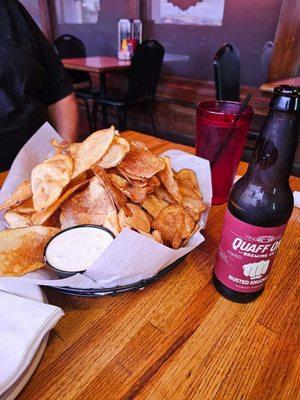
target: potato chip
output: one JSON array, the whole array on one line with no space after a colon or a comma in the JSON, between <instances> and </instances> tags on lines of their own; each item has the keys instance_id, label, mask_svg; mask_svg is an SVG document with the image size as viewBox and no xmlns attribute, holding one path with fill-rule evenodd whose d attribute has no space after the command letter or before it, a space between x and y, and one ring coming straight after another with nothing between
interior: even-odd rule
<instances>
[{"instance_id":1,"label":"potato chip","mask_svg":"<svg viewBox=\"0 0 300 400\"><path fill-rule=\"evenodd\" d=\"M123 190L123 192L126 196L130 198L130 200L134 203L141 203L145 200L148 193L148 188L146 187L138 187L130 186Z\"/></svg>"},{"instance_id":2,"label":"potato chip","mask_svg":"<svg viewBox=\"0 0 300 400\"><path fill-rule=\"evenodd\" d=\"M163 244L163 241L162 236L160 232L161 231L155 230L153 230L151 234L154 240L159 243Z\"/></svg>"},{"instance_id":3,"label":"potato chip","mask_svg":"<svg viewBox=\"0 0 300 400\"><path fill-rule=\"evenodd\" d=\"M156 217L160 212L162 210L168 206L170 204L165 201L156 197L156 196L152 194L148 194L146 197L146 198L141 204L142 206L151 216Z\"/></svg>"},{"instance_id":4,"label":"potato chip","mask_svg":"<svg viewBox=\"0 0 300 400\"><path fill-rule=\"evenodd\" d=\"M33 205L33 203L32 198L29 199L23 202L19 205L15 206L11 208L12 210L18 213L25 214L33 214L35 211Z\"/></svg>"},{"instance_id":5,"label":"potato chip","mask_svg":"<svg viewBox=\"0 0 300 400\"><path fill-rule=\"evenodd\" d=\"M170 205L162 210L155 219L152 223L152 227L160 232L164 243L171 246L175 249L179 248L180 245L183 239L187 238L193 230L195 225L195 221L193 219L181 206L177 205Z\"/></svg>"},{"instance_id":6,"label":"potato chip","mask_svg":"<svg viewBox=\"0 0 300 400\"><path fill-rule=\"evenodd\" d=\"M122 208L125 210L127 215L131 215L130 211L126 205L127 199L126 197L118 187L114 186L114 185L111 180L110 175L106 173L104 169L103 169L97 165L94 168L94 172L97 177L100 181L106 188L109 192L118 210Z\"/></svg>"},{"instance_id":7,"label":"potato chip","mask_svg":"<svg viewBox=\"0 0 300 400\"><path fill-rule=\"evenodd\" d=\"M61 225L60 218L61 211L62 210L58 209L43 223L43 226L52 227L58 228L61 229Z\"/></svg>"},{"instance_id":8,"label":"potato chip","mask_svg":"<svg viewBox=\"0 0 300 400\"><path fill-rule=\"evenodd\" d=\"M180 203L186 211L190 213L194 218L195 221L199 221L201 214L206 208L205 204L204 204L202 199L200 197L198 189L197 191L193 188L185 186L184 185L181 180L178 184L182 198L181 203Z\"/></svg>"},{"instance_id":9,"label":"potato chip","mask_svg":"<svg viewBox=\"0 0 300 400\"><path fill-rule=\"evenodd\" d=\"M113 185L122 191L128 187L129 186L129 182L121 176L117 174L113 173L112 173L110 174L109 175L110 179Z\"/></svg>"},{"instance_id":10,"label":"potato chip","mask_svg":"<svg viewBox=\"0 0 300 400\"><path fill-rule=\"evenodd\" d=\"M21 214L12 210L7 210L4 217L10 228L18 228L30 226L32 225L30 215L26 214Z\"/></svg>"},{"instance_id":11,"label":"potato chip","mask_svg":"<svg viewBox=\"0 0 300 400\"><path fill-rule=\"evenodd\" d=\"M0 210L8 209L9 208L17 205L23 202L32 197L31 184L30 180L25 180L17 186L15 190L7 200L1 205L0 206Z\"/></svg>"},{"instance_id":12,"label":"potato chip","mask_svg":"<svg viewBox=\"0 0 300 400\"><path fill-rule=\"evenodd\" d=\"M161 187L156 187L154 193L155 196L160 200L162 200L170 204L175 204L176 202L172 196L165 188Z\"/></svg>"},{"instance_id":13,"label":"potato chip","mask_svg":"<svg viewBox=\"0 0 300 400\"><path fill-rule=\"evenodd\" d=\"M53 146L55 150L55 154L68 154L69 152L69 143L63 140L64 141L59 142L58 140L54 139L53 138L50 142L52 146Z\"/></svg>"},{"instance_id":14,"label":"potato chip","mask_svg":"<svg viewBox=\"0 0 300 400\"><path fill-rule=\"evenodd\" d=\"M128 179L132 186L137 187L145 187L149 184L148 183L149 180L145 178L135 179L130 178Z\"/></svg>"},{"instance_id":15,"label":"potato chip","mask_svg":"<svg viewBox=\"0 0 300 400\"><path fill-rule=\"evenodd\" d=\"M158 172L162 170L165 165L163 160L159 157L155 155L150 151L139 148L132 148L121 163L119 167L133 178L136 177L146 178L150 178Z\"/></svg>"},{"instance_id":16,"label":"potato chip","mask_svg":"<svg viewBox=\"0 0 300 400\"><path fill-rule=\"evenodd\" d=\"M196 224L194 228L187 238L181 243L181 246L184 247L188 244L188 242L193 235L197 232L200 231L200 228L198 224Z\"/></svg>"},{"instance_id":17,"label":"potato chip","mask_svg":"<svg viewBox=\"0 0 300 400\"><path fill-rule=\"evenodd\" d=\"M96 176L90 180L88 187L67 200L62 204L61 209L60 222L61 220L61 228L65 229L72 226L84 224L91 224L102 225L108 213L115 210L114 205L105 187L100 182Z\"/></svg>"},{"instance_id":18,"label":"potato chip","mask_svg":"<svg viewBox=\"0 0 300 400\"><path fill-rule=\"evenodd\" d=\"M159 177L161 181L167 190L178 203L180 203L181 199L181 195L176 180L175 181L173 170L172 170L169 157L163 157L163 159L165 163L165 168L161 171L158 174Z\"/></svg>"},{"instance_id":19,"label":"potato chip","mask_svg":"<svg viewBox=\"0 0 300 400\"><path fill-rule=\"evenodd\" d=\"M117 167L118 172L129 182L136 185L137 186L146 186L148 181L146 178L136 176L131 174L123 169L122 168L119 164Z\"/></svg>"},{"instance_id":20,"label":"potato chip","mask_svg":"<svg viewBox=\"0 0 300 400\"><path fill-rule=\"evenodd\" d=\"M59 232L59 229L40 226L31 226L31 227L11 229L0 232L0 276L21 276L29 272L43 267L43 254L45 246L52 237Z\"/></svg>"},{"instance_id":21,"label":"potato chip","mask_svg":"<svg viewBox=\"0 0 300 400\"><path fill-rule=\"evenodd\" d=\"M31 216L31 220L33 225L41 225L51 217L54 213L72 194L85 185L89 183L89 180L82 182L66 191L52 204L46 209L40 212L36 212Z\"/></svg>"},{"instance_id":22,"label":"potato chip","mask_svg":"<svg viewBox=\"0 0 300 400\"><path fill-rule=\"evenodd\" d=\"M71 179L68 185L64 188L65 191L75 186L76 186L82 182L87 181L85 180L92 178L94 176L93 173L91 177L89 177L88 171L86 171L84 172L76 177L76 178Z\"/></svg>"},{"instance_id":23,"label":"potato chip","mask_svg":"<svg viewBox=\"0 0 300 400\"><path fill-rule=\"evenodd\" d=\"M98 131L95 132L85 139L84 142L79 145L75 152L73 156L74 164L74 168L73 172L72 179L91 168L102 158L109 148L115 136L115 130L113 126L111 128Z\"/></svg>"},{"instance_id":24,"label":"potato chip","mask_svg":"<svg viewBox=\"0 0 300 400\"><path fill-rule=\"evenodd\" d=\"M65 186L67 186L71 179L73 168L73 161L69 156L62 154L58 154L46 160L42 163L33 168L31 175L31 185L33 196L33 201L34 209L39 212L47 208L59 198Z\"/></svg>"},{"instance_id":25,"label":"potato chip","mask_svg":"<svg viewBox=\"0 0 300 400\"><path fill-rule=\"evenodd\" d=\"M130 150L130 146L128 142L124 139L120 137L115 137L108 150L100 160L97 164L102 168L106 169L111 168L116 166L123 160L126 155Z\"/></svg>"},{"instance_id":26,"label":"potato chip","mask_svg":"<svg viewBox=\"0 0 300 400\"><path fill-rule=\"evenodd\" d=\"M170 245L174 248L179 248L182 238L181 232L184 228L184 215L180 206L176 205L170 205L162 210L151 224L154 229L160 231L164 244Z\"/></svg>"},{"instance_id":27,"label":"potato chip","mask_svg":"<svg viewBox=\"0 0 300 400\"><path fill-rule=\"evenodd\" d=\"M83 143L71 143L69 146L68 150L72 158L75 158L75 156L77 153L82 144Z\"/></svg>"},{"instance_id":28,"label":"potato chip","mask_svg":"<svg viewBox=\"0 0 300 400\"><path fill-rule=\"evenodd\" d=\"M111 211L105 216L105 218L103 224L103 226L111 231L115 236L119 234L121 230L119 223L118 216L118 212L115 210Z\"/></svg>"},{"instance_id":29,"label":"potato chip","mask_svg":"<svg viewBox=\"0 0 300 400\"><path fill-rule=\"evenodd\" d=\"M147 186L151 186L156 187L160 186L160 182L158 178L155 176L153 176L148 180L147 185Z\"/></svg>"},{"instance_id":30,"label":"potato chip","mask_svg":"<svg viewBox=\"0 0 300 400\"><path fill-rule=\"evenodd\" d=\"M194 191L197 196L201 199L203 199L203 196L201 192L198 184L196 175L194 171L189 169L182 169L177 173L175 174L175 178L178 184L181 184L182 187L186 187Z\"/></svg>"},{"instance_id":31,"label":"potato chip","mask_svg":"<svg viewBox=\"0 0 300 400\"><path fill-rule=\"evenodd\" d=\"M125 218L124 219L124 214L121 213L122 219L120 224L123 229L125 226L148 233L150 232L150 224L149 220L144 212L141 207L135 204L131 203L126 203L127 207L131 210L132 216L125 216Z\"/></svg>"}]
</instances>

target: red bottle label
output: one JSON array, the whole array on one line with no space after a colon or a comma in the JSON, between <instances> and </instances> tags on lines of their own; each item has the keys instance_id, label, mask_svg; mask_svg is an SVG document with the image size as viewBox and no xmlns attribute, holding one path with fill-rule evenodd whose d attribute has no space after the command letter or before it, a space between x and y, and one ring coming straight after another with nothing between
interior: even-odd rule
<instances>
[{"instance_id":1,"label":"red bottle label","mask_svg":"<svg viewBox=\"0 0 300 400\"><path fill-rule=\"evenodd\" d=\"M274 259L287 224L281 226L268 228L255 226L249 224L241 221L233 216L227 208L223 230L214 271L217 278L226 286L231 289L239 292L248 293L255 292L263 287L269 273L271 265Z\"/></svg>"}]
</instances>

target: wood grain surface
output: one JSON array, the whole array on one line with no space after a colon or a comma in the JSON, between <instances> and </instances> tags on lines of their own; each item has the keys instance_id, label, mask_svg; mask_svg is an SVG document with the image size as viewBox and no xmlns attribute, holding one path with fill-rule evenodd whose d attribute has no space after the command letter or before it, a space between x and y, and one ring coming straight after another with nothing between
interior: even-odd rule
<instances>
[{"instance_id":1,"label":"wood grain surface","mask_svg":"<svg viewBox=\"0 0 300 400\"><path fill-rule=\"evenodd\" d=\"M38 368L17 399L23 400L76 400L103 399L204 400L265 400L296 400L299 395L300 383L299 324L299 281L300 209L294 209L265 290L261 297L251 304L235 304L221 297L211 284L211 275L222 228L225 206L213 206L210 212L208 223L204 233L206 240L196 249L175 269L160 280L141 291L128 293L113 297L90 299L68 296L46 289L49 302L63 308L66 314L52 332L46 351ZM177 148L193 152L191 148L133 132L125 132L124 137L144 140L158 154L168 149ZM300 190L300 179L291 178L292 188ZM238 173L243 174L247 165L241 162Z\"/></svg>"},{"instance_id":2,"label":"wood grain surface","mask_svg":"<svg viewBox=\"0 0 300 400\"><path fill-rule=\"evenodd\" d=\"M261 85L259 89L264 92L267 92L272 93L274 88L277 86L283 85L287 85L300 86L300 76L296 76L298 77L292 77L276 81L272 82L268 82Z\"/></svg>"},{"instance_id":3,"label":"wood grain surface","mask_svg":"<svg viewBox=\"0 0 300 400\"><path fill-rule=\"evenodd\" d=\"M119 59L115 57L97 56L94 57L73 58L67 59L62 59L62 62L65 68L75 70L85 71L92 72L96 72L98 73L112 71L127 69L131 66L129 61L122 61L118 60Z\"/></svg>"}]
</instances>

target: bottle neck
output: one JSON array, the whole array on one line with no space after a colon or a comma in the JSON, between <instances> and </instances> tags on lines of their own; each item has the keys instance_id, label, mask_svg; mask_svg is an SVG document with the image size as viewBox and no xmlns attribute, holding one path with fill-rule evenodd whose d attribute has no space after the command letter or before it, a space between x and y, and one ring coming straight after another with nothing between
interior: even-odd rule
<instances>
[{"instance_id":1,"label":"bottle neck","mask_svg":"<svg viewBox=\"0 0 300 400\"><path fill-rule=\"evenodd\" d=\"M300 127L300 113L295 113L270 110L261 134L257 142L247 173L251 175L254 174L262 179L265 183L274 185L274 183L282 184L287 183L289 178L294 159L297 142L297 137Z\"/></svg>"}]
</instances>

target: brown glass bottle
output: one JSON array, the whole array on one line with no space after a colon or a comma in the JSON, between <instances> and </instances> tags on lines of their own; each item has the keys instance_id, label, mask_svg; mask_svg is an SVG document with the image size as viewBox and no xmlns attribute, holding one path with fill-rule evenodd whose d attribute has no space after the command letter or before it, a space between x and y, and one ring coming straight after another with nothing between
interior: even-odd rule
<instances>
[{"instance_id":1,"label":"brown glass bottle","mask_svg":"<svg viewBox=\"0 0 300 400\"><path fill-rule=\"evenodd\" d=\"M230 300L243 303L253 301L261 294L286 225L291 215L293 208L293 195L289 185L289 178L294 158L300 124L300 87L281 86L274 89L274 95L270 103L270 111L256 146L250 163L246 173L233 187L229 197L222 236L213 275L213 282L216 288L222 295Z\"/></svg>"}]
</instances>

